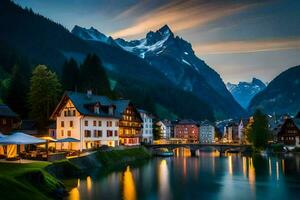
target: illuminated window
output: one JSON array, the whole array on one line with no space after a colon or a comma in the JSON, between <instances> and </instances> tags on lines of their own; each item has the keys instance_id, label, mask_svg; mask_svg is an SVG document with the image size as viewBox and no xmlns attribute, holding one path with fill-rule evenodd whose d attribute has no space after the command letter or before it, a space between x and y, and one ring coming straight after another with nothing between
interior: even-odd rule
<instances>
[{"instance_id":1,"label":"illuminated window","mask_svg":"<svg viewBox=\"0 0 300 200\"><path fill-rule=\"evenodd\" d=\"M67 133L68 137L71 137L71 132L70 129Z\"/></svg>"},{"instance_id":2,"label":"illuminated window","mask_svg":"<svg viewBox=\"0 0 300 200\"><path fill-rule=\"evenodd\" d=\"M61 130L61 136L64 137L64 130Z\"/></svg>"}]
</instances>

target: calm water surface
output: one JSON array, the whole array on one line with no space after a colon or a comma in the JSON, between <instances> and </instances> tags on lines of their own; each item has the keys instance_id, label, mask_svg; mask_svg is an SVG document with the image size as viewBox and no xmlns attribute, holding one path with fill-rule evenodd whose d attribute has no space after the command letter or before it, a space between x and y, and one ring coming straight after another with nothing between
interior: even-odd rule
<instances>
[{"instance_id":1,"label":"calm water surface","mask_svg":"<svg viewBox=\"0 0 300 200\"><path fill-rule=\"evenodd\" d=\"M73 200L80 199L103 199L105 200L118 199L130 200L141 199L149 200L156 199L166 200L171 199L236 199L240 200L245 199L281 199L300 199L300 155L279 157L260 157L262 156L249 157L233 154L220 157L217 152L199 152L197 157L191 157L188 149L181 149L176 151L177 156L170 158L156 158L137 168L133 168L129 166L121 172L114 172L104 176L87 177L83 179L79 179L70 193L69 199Z\"/></svg>"}]
</instances>

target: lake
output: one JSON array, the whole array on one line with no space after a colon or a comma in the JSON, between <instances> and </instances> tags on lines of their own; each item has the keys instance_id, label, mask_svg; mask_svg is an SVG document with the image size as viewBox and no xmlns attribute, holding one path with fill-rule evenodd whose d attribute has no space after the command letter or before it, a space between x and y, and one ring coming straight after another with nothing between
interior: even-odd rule
<instances>
[{"instance_id":1,"label":"lake","mask_svg":"<svg viewBox=\"0 0 300 200\"><path fill-rule=\"evenodd\" d=\"M168 158L155 158L141 166L135 168L128 166L122 171L110 173L106 175L92 176L77 180L76 186L72 189L68 198L72 200L85 199L109 200L114 199L134 200L136 199L151 200L159 199L163 200L174 199L236 199L240 200L245 199L281 199L300 199L300 155L289 155L273 157L251 156L244 156L237 154L228 154L220 157L219 152L197 152L197 157L191 157L189 150L185 149L176 149L176 156Z\"/></svg>"}]
</instances>

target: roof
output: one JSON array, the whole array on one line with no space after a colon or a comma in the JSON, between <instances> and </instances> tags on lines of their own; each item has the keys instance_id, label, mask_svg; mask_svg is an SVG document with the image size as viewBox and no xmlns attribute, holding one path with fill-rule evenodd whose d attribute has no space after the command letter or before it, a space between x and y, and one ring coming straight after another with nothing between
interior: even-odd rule
<instances>
[{"instance_id":1,"label":"roof","mask_svg":"<svg viewBox=\"0 0 300 200\"><path fill-rule=\"evenodd\" d=\"M20 130L37 130L37 125L35 121L33 120L28 119L26 120L22 120L20 128Z\"/></svg>"},{"instance_id":2,"label":"roof","mask_svg":"<svg viewBox=\"0 0 300 200\"><path fill-rule=\"evenodd\" d=\"M147 115L148 118L155 118L154 115L153 115L149 112L142 109L137 109L141 116L141 114L143 114Z\"/></svg>"},{"instance_id":3,"label":"roof","mask_svg":"<svg viewBox=\"0 0 300 200\"><path fill-rule=\"evenodd\" d=\"M2 138L0 140L0 144L34 144L45 143L46 141L24 133L20 132L17 132L13 134Z\"/></svg>"},{"instance_id":4,"label":"roof","mask_svg":"<svg viewBox=\"0 0 300 200\"><path fill-rule=\"evenodd\" d=\"M3 117L17 117L19 116L6 105L4 104L0 104L0 116Z\"/></svg>"},{"instance_id":5,"label":"roof","mask_svg":"<svg viewBox=\"0 0 300 200\"><path fill-rule=\"evenodd\" d=\"M74 92L70 91L66 91L61 101L53 113L51 117L52 118L54 118L55 113L59 112L60 108L65 100L70 99L79 113L83 115L90 116L106 117L111 118L121 118L126 108L131 104L130 100L118 99L120 100L112 100L105 96L95 95L88 95L85 93ZM115 111L113 115L109 115L108 113L101 110L101 106L113 106L115 107ZM97 103L101 104L100 105L100 108L99 113L96 113L89 109L88 109L87 105L93 105Z\"/></svg>"},{"instance_id":6,"label":"roof","mask_svg":"<svg viewBox=\"0 0 300 200\"><path fill-rule=\"evenodd\" d=\"M208 120L205 120L201 122L200 125L201 126L205 126L209 125L214 126L214 124Z\"/></svg>"},{"instance_id":7,"label":"roof","mask_svg":"<svg viewBox=\"0 0 300 200\"><path fill-rule=\"evenodd\" d=\"M293 121L295 125L296 125L299 130L300 130L300 118L294 118Z\"/></svg>"},{"instance_id":8,"label":"roof","mask_svg":"<svg viewBox=\"0 0 300 200\"><path fill-rule=\"evenodd\" d=\"M198 125L198 122L195 121L191 119L182 119L184 120L179 120L177 124L182 125L196 125L194 124Z\"/></svg>"}]
</instances>

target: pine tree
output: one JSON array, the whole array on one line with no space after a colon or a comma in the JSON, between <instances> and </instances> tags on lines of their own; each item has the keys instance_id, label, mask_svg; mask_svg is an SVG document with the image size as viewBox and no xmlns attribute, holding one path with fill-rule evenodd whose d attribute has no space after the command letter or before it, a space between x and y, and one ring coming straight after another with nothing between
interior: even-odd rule
<instances>
[{"instance_id":1,"label":"pine tree","mask_svg":"<svg viewBox=\"0 0 300 200\"><path fill-rule=\"evenodd\" d=\"M12 76L8 87L5 99L6 104L8 105L17 113L22 117L26 117L27 115L28 110L27 105L27 94L29 87L29 78L26 73L26 68L22 70L19 64L16 64L13 68L12 72Z\"/></svg>"},{"instance_id":2,"label":"pine tree","mask_svg":"<svg viewBox=\"0 0 300 200\"><path fill-rule=\"evenodd\" d=\"M267 146L269 137L268 125L268 121L266 115L265 115L259 110L258 110L254 113L253 118L253 122L251 126L248 131L248 137L249 141L253 143L254 148L259 149L263 149Z\"/></svg>"},{"instance_id":3,"label":"pine tree","mask_svg":"<svg viewBox=\"0 0 300 200\"><path fill-rule=\"evenodd\" d=\"M57 105L61 90L61 85L58 79L56 74L52 72L44 65L38 65L33 71L32 76L30 82L29 100L30 110L31 117L37 122L38 128L42 130L47 126L49 122L49 118L51 113L55 107Z\"/></svg>"},{"instance_id":4,"label":"pine tree","mask_svg":"<svg viewBox=\"0 0 300 200\"><path fill-rule=\"evenodd\" d=\"M103 95L111 97L114 96L110 88L110 86L109 81L101 61L95 54L88 54L83 64L81 65L80 70L80 89L82 92L86 92L88 90L93 90L96 94Z\"/></svg>"},{"instance_id":5,"label":"pine tree","mask_svg":"<svg viewBox=\"0 0 300 200\"><path fill-rule=\"evenodd\" d=\"M76 90L78 86L79 78L79 68L76 61L72 58L71 59L66 61L63 66L62 71L62 81L63 89L66 90Z\"/></svg>"}]
</instances>

